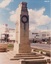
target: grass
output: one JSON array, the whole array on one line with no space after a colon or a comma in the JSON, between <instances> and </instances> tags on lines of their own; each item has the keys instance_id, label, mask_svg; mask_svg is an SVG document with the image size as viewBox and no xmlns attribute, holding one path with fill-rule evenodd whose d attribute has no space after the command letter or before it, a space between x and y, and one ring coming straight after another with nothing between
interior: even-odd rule
<instances>
[{"instance_id":1,"label":"grass","mask_svg":"<svg viewBox=\"0 0 51 64\"><path fill-rule=\"evenodd\" d=\"M14 44L8 44L8 50L13 50Z\"/></svg>"}]
</instances>

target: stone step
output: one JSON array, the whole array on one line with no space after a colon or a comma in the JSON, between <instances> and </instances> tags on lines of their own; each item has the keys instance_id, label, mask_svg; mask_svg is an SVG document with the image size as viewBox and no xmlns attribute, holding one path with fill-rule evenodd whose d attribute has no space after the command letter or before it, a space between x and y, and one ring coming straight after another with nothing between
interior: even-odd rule
<instances>
[{"instance_id":1,"label":"stone step","mask_svg":"<svg viewBox=\"0 0 51 64\"><path fill-rule=\"evenodd\" d=\"M44 59L44 57L15 57L17 58L13 58L10 60L14 60L25 59Z\"/></svg>"},{"instance_id":2,"label":"stone step","mask_svg":"<svg viewBox=\"0 0 51 64\"><path fill-rule=\"evenodd\" d=\"M14 57L14 58L19 57L36 57L43 56L39 54L35 54L31 53L29 54L25 53L27 54L16 54Z\"/></svg>"},{"instance_id":3,"label":"stone step","mask_svg":"<svg viewBox=\"0 0 51 64\"><path fill-rule=\"evenodd\" d=\"M18 55L36 55L36 53L17 53L19 54L15 54Z\"/></svg>"}]
</instances>

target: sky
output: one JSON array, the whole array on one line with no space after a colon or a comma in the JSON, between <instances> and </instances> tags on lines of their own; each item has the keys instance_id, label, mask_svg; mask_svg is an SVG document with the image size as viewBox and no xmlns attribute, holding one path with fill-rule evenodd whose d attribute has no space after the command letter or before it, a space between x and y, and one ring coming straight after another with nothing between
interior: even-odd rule
<instances>
[{"instance_id":1,"label":"sky","mask_svg":"<svg viewBox=\"0 0 51 64\"><path fill-rule=\"evenodd\" d=\"M15 24L16 22L19 18L18 19L20 12L19 13L20 10L18 6L20 3L21 2L27 2L27 5L29 13L29 28L30 26L29 31L30 29L33 33L34 30L48 30L46 29L51 30L51 21L50 8L51 4L50 6L51 0L0 0L0 25L4 24L8 24L10 26L8 27L15 28Z\"/></svg>"}]
</instances>

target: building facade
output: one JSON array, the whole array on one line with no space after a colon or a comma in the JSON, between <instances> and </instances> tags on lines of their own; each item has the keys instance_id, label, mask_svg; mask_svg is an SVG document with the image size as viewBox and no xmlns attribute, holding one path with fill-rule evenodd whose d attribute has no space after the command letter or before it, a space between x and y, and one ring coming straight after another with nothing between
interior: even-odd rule
<instances>
[{"instance_id":1,"label":"building facade","mask_svg":"<svg viewBox=\"0 0 51 64\"><path fill-rule=\"evenodd\" d=\"M7 24L4 24L0 26L0 41L5 42L7 39L8 36L8 42L15 42L15 29L9 28Z\"/></svg>"},{"instance_id":2,"label":"building facade","mask_svg":"<svg viewBox=\"0 0 51 64\"><path fill-rule=\"evenodd\" d=\"M32 40L38 42L46 42L50 41L49 43L51 43L51 36L51 31L48 30L44 31L39 30L41 31L36 31L32 32L34 33L30 32L30 40Z\"/></svg>"}]
</instances>

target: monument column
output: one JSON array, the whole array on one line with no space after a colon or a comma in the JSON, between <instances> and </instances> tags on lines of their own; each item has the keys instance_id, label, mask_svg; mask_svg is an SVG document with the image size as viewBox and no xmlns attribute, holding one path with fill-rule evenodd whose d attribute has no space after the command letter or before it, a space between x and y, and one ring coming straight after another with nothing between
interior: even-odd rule
<instances>
[{"instance_id":1,"label":"monument column","mask_svg":"<svg viewBox=\"0 0 51 64\"><path fill-rule=\"evenodd\" d=\"M29 39L29 17L27 7L27 3L25 2L23 2L18 6L22 8L21 9L20 18L16 25L17 25L16 30L16 37L17 49L17 53L30 53L31 51Z\"/></svg>"}]
</instances>

